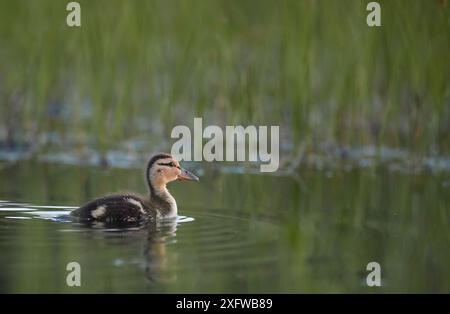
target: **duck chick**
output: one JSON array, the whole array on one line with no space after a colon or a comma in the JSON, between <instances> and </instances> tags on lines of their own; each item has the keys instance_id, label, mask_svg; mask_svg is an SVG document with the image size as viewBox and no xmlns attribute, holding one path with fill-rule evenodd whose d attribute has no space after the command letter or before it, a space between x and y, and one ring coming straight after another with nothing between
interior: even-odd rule
<instances>
[{"instance_id":1,"label":"duck chick","mask_svg":"<svg viewBox=\"0 0 450 314\"><path fill-rule=\"evenodd\" d=\"M152 156L147 165L145 176L149 189L149 193L148 197L142 197L130 193L114 195L110 195L95 199L82 206L72 211L71 215L80 219L109 222L133 222L141 220L159 218L171 218L177 216L177 204L175 199L169 192L166 186L169 183L176 180L188 180L199 181L198 177L181 167L178 161L169 154L160 153Z\"/></svg>"}]
</instances>

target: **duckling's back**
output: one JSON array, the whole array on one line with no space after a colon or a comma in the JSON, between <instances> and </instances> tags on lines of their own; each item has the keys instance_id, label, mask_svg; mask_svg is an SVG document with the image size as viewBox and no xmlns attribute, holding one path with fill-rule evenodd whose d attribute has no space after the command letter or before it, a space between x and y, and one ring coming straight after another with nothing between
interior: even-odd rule
<instances>
[{"instance_id":1,"label":"duckling's back","mask_svg":"<svg viewBox=\"0 0 450 314\"><path fill-rule=\"evenodd\" d=\"M110 222L130 222L137 221L149 218L151 215L151 210L146 201L136 195L126 194L124 195L111 195L96 199L71 212L71 215L84 220L92 220Z\"/></svg>"}]
</instances>

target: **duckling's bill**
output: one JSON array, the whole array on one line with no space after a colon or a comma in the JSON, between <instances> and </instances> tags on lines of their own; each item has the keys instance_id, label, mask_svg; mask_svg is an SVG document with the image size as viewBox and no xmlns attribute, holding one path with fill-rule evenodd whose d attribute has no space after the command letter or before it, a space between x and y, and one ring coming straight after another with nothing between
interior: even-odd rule
<instances>
[{"instance_id":1,"label":"duckling's bill","mask_svg":"<svg viewBox=\"0 0 450 314\"><path fill-rule=\"evenodd\" d=\"M184 180L199 181L199 178L195 175L189 171L183 168L180 168L181 172L178 176L179 181L180 180Z\"/></svg>"}]
</instances>

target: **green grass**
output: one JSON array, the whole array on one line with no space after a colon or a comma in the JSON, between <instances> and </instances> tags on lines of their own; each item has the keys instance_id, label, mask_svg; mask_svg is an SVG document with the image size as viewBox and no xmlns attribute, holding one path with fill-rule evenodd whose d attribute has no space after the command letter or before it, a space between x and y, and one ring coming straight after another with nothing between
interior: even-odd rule
<instances>
[{"instance_id":1,"label":"green grass","mask_svg":"<svg viewBox=\"0 0 450 314\"><path fill-rule=\"evenodd\" d=\"M109 0L79 1L82 9L82 28L70 28L65 25L67 1L42 0L0 1L0 141L35 141L40 134L55 132L68 142L83 148L91 138L95 146L103 151L113 147L119 141L136 137L151 139L157 137L168 143L171 129L176 124L191 124L195 115L205 117L206 123L227 124L258 124L281 125L284 133L298 146L314 149L318 143L358 146L372 144L404 148L419 154L448 154L450 146L450 40L449 35L450 5L444 1L380 1L382 9L382 28L369 28L366 24L366 1L264 1L259 0L127 1Z\"/></svg>"}]
</instances>

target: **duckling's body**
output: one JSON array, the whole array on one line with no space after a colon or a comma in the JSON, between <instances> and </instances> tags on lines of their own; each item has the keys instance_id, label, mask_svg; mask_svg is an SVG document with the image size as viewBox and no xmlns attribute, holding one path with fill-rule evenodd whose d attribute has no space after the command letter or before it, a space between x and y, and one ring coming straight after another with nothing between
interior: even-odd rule
<instances>
[{"instance_id":1,"label":"duckling's body","mask_svg":"<svg viewBox=\"0 0 450 314\"><path fill-rule=\"evenodd\" d=\"M96 199L73 211L72 215L76 216L83 219L103 221L107 222L122 221L128 221L130 222L145 219L156 215L150 206L149 202L140 197L129 194L125 194L121 195L110 195Z\"/></svg>"},{"instance_id":2,"label":"duckling's body","mask_svg":"<svg viewBox=\"0 0 450 314\"><path fill-rule=\"evenodd\" d=\"M196 176L184 169L180 167L178 161L168 154L158 154L151 158L147 166L146 177L149 188L149 197L143 197L130 193L114 195L110 195L96 199L73 211L72 215L81 219L109 222L132 222L156 218L172 218L177 216L177 204L175 200L168 190L166 184L178 179L193 180L199 180Z\"/></svg>"}]
</instances>

